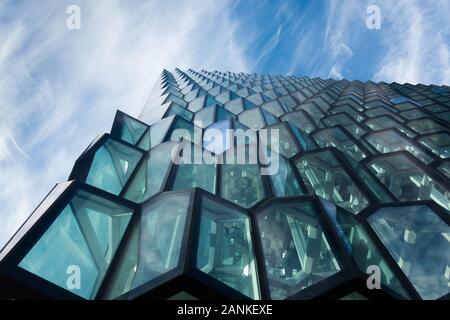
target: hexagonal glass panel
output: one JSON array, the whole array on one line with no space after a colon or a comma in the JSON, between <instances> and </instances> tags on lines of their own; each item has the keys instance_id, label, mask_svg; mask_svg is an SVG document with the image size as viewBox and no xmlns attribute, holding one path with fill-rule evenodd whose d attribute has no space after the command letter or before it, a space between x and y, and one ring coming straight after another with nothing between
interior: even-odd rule
<instances>
[{"instance_id":1,"label":"hexagonal glass panel","mask_svg":"<svg viewBox=\"0 0 450 320\"><path fill-rule=\"evenodd\" d=\"M367 132L362 126L361 126L353 119L345 113L341 113L335 115L326 117L322 120L327 127L331 127L333 126L340 125L348 130L355 138L359 138Z\"/></svg>"},{"instance_id":2,"label":"hexagonal glass panel","mask_svg":"<svg viewBox=\"0 0 450 320\"><path fill-rule=\"evenodd\" d=\"M260 143L278 152L287 158L290 158L299 152L300 150L287 123L281 123L279 124L273 125L265 128L264 132L260 131L259 132Z\"/></svg>"},{"instance_id":3,"label":"hexagonal glass panel","mask_svg":"<svg viewBox=\"0 0 450 320\"><path fill-rule=\"evenodd\" d=\"M296 160L296 165L309 191L314 193L321 197L334 202L338 205L356 214L370 204L368 200L350 177L344 168L336 158L331 151L321 151L321 152L305 155Z\"/></svg>"},{"instance_id":4,"label":"hexagonal glass panel","mask_svg":"<svg viewBox=\"0 0 450 320\"><path fill-rule=\"evenodd\" d=\"M221 171L220 192L220 196L243 207L248 208L260 201L266 197L266 191L263 182L257 156L258 149L256 144L244 145L226 151L219 160L222 164L220 169Z\"/></svg>"},{"instance_id":5,"label":"hexagonal glass panel","mask_svg":"<svg viewBox=\"0 0 450 320\"><path fill-rule=\"evenodd\" d=\"M143 206L140 221L134 225L130 236L124 249L119 258L119 262L110 280L106 293L107 298L115 298L151 281L179 266L180 256L183 245L183 239L187 214L191 196L189 193L165 193Z\"/></svg>"},{"instance_id":6,"label":"hexagonal glass panel","mask_svg":"<svg viewBox=\"0 0 450 320\"><path fill-rule=\"evenodd\" d=\"M163 189L165 181L172 163L172 154L177 148L178 144L174 142L167 142L159 145L151 150L139 168L129 185L124 195L125 198L138 203L142 203Z\"/></svg>"},{"instance_id":7,"label":"hexagonal glass panel","mask_svg":"<svg viewBox=\"0 0 450 320\"><path fill-rule=\"evenodd\" d=\"M425 118L423 119L419 119L408 122L407 124L410 128L414 130L420 134L425 134L442 131L448 130L447 128L433 120L429 118Z\"/></svg>"},{"instance_id":8,"label":"hexagonal glass panel","mask_svg":"<svg viewBox=\"0 0 450 320\"><path fill-rule=\"evenodd\" d=\"M120 136L121 139L131 144L136 144L140 138L147 128L147 127L149 127L142 123L137 121L131 117L125 115L123 118L122 122L122 126Z\"/></svg>"},{"instance_id":9,"label":"hexagonal glass panel","mask_svg":"<svg viewBox=\"0 0 450 320\"><path fill-rule=\"evenodd\" d=\"M417 165L404 154L396 154L392 155L388 155L374 159L368 164L371 170L384 185L401 201L425 200L430 199L447 209L450 209L450 191L448 190L431 176L424 171L421 167Z\"/></svg>"},{"instance_id":10,"label":"hexagonal glass panel","mask_svg":"<svg viewBox=\"0 0 450 320\"><path fill-rule=\"evenodd\" d=\"M428 207L424 205L411 206L405 206L382 208L367 219L370 224L399 266L423 299L437 299L449 293L450 255L450 226L446 223Z\"/></svg>"},{"instance_id":11,"label":"hexagonal glass panel","mask_svg":"<svg viewBox=\"0 0 450 320\"><path fill-rule=\"evenodd\" d=\"M420 148L420 147L407 139L395 130L388 130L380 132L375 132L370 134L364 139L368 142L381 153L389 153L397 151L404 150L409 152L422 161L426 163L430 163L433 159L423 151Z\"/></svg>"},{"instance_id":12,"label":"hexagonal glass panel","mask_svg":"<svg viewBox=\"0 0 450 320\"><path fill-rule=\"evenodd\" d=\"M271 298L275 300L285 299L339 272L341 267L329 243L329 239L324 233L319 219L311 202L290 202L288 203L275 203L257 214L257 220L264 256L265 265L270 291Z\"/></svg>"},{"instance_id":13,"label":"hexagonal glass panel","mask_svg":"<svg viewBox=\"0 0 450 320\"><path fill-rule=\"evenodd\" d=\"M437 170L450 179L450 161L446 161L437 167Z\"/></svg>"},{"instance_id":14,"label":"hexagonal glass panel","mask_svg":"<svg viewBox=\"0 0 450 320\"><path fill-rule=\"evenodd\" d=\"M140 160L142 156L142 153L126 145L108 138L104 143L95 153L85 182L88 184L117 195L119 194Z\"/></svg>"},{"instance_id":15,"label":"hexagonal glass panel","mask_svg":"<svg viewBox=\"0 0 450 320\"><path fill-rule=\"evenodd\" d=\"M203 197L202 201L200 234L197 252L197 268L203 272L215 278L230 287L253 299L259 299L260 297L256 265L250 230L250 218L245 214L205 197Z\"/></svg>"},{"instance_id":16,"label":"hexagonal glass panel","mask_svg":"<svg viewBox=\"0 0 450 320\"><path fill-rule=\"evenodd\" d=\"M172 190L186 189L191 188L201 188L211 193L215 193L216 175L216 157L208 151L203 149L199 146L186 141L178 152L183 154L177 163L176 171L176 175L174 179Z\"/></svg>"},{"instance_id":17,"label":"hexagonal glass panel","mask_svg":"<svg viewBox=\"0 0 450 320\"><path fill-rule=\"evenodd\" d=\"M346 132L339 127L332 127L334 128L323 129L317 132L312 135L313 137L320 147L334 147L358 161L362 160L367 156L357 144L350 138Z\"/></svg>"},{"instance_id":18,"label":"hexagonal glass panel","mask_svg":"<svg viewBox=\"0 0 450 320\"><path fill-rule=\"evenodd\" d=\"M315 130L316 126L310 118L306 111L302 110L298 110L300 111L291 112L281 116L280 118L284 121L303 129L303 131L307 133L308 134Z\"/></svg>"},{"instance_id":19,"label":"hexagonal glass panel","mask_svg":"<svg viewBox=\"0 0 450 320\"><path fill-rule=\"evenodd\" d=\"M389 116L385 115L385 116L378 117L370 119L365 121L365 124L373 130L377 131L378 130L388 129L391 128L395 128L404 134L411 138L413 138L417 135L412 130L408 129L405 127L400 123L394 120Z\"/></svg>"},{"instance_id":20,"label":"hexagonal glass panel","mask_svg":"<svg viewBox=\"0 0 450 320\"><path fill-rule=\"evenodd\" d=\"M403 286L383 256L379 251L366 231L359 221L350 213L336 206L331 202L325 200L321 200L323 206L330 217L336 228L339 236L343 241L349 254L351 255L362 273L366 274L369 266L379 266L381 273L381 283L401 296L405 298L409 297Z\"/></svg>"},{"instance_id":21,"label":"hexagonal glass panel","mask_svg":"<svg viewBox=\"0 0 450 320\"><path fill-rule=\"evenodd\" d=\"M446 132L439 133L427 135L418 139L419 142L441 158L450 158L450 133Z\"/></svg>"},{"instance_id":22,"label":"hexagonal glass panel","mask_svg":"<svg viewBox=\"0 0 450 320\"><path fill-rule=\"evenodd\" d=\"M133 213L132 209L120 205L93 194L83 191L78 191L72 198L19 264L20 267L85 299L94 299L96 294L126 229ZM68 278L70 274L80 274L79 286L68 287Z\"/></svg>"}]
</instances>

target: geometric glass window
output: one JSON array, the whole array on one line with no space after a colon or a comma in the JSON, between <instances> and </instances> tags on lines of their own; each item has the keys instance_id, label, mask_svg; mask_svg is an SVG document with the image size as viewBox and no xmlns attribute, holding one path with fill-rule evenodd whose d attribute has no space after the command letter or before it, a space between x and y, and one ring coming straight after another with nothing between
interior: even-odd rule
<instances>
[{"instance_id":1,"label":"geometric glass window","mask_svg":"<svg viewBox=\"0 0 450 320\"><path fill-rule=\"evenodd\" d=\"M427 135L418 139L419 142L441 158L450 158L450 133L446 132L439 133Z\"/></svg>"},{"instance_id":2,"label":"geometric glass window","mask_svg":"<svg viewBox=\"0 0 450 320\"><path fill-rule=\"evenodd\" d=\"M197 268L203 272L213 277L234 289L253 299L260 299L256 263L253 251L250 230L250 220L248 216L242 213L203 197L202 202L200 233L197 252Z\"/></svg>"},{"instance_id":3,"label":"geometric glass window","mask_svg":"<svg viewBox=\"0 0 450 320\"><path fill-rule=\"evenodd\" d=\"M119 265L110 282L107 294L108 298L115 298L125 293L149 282L177 267L179 263L187 213L190 200L190 194L176 194L166 193L162 198L158 198L143 206L140 221L134 226L123 252L120 257Z\"/></svg>"},{"instance_id":4,"label":"geometric glass window","mask_svg":"<svg viewBox=\"0 0 450 320\"><path fill-rule=\"evenodd\" d=\"M19 264L20 267L75 294L87 299L94 298L131 218L133 211L128 208L84 191L79 191L60 213ZM80 276L78 284L71 285L70 274L76 272Z\"/></svg>"},{"instance_id":5,"label":"geometric glass window","mask_svg":"<svg viewBox=\"0 0 450 320\"><path fill-rule=\"evenodd\" d=\"M96 152L92 161L86 181L86 183L114 194L117 195L119 194L140 160L142 156L140 152L114 140L108 139Z\"/></svg>"},{"instance_id":6,"label":"geometric glass window","mask_svg":"<svg viewBox=\"0 0 450 320\"><path fill-rule=\"evenodd\" d=\"M446 209L450 210L450 191L429 175L420 167L413 162L404 154L399 154L389 155L389 154L382 157L374 158L368 165L377 178L395 195L398 200L403 201L410 201L431 199Z\"/></svg>"},{"instance_id":7,"label":"geometric glass window","mask_svg":"<svg viewBox=\"0 0 450 320\"><path fill-rule=\"evenodd\" d=\"M325 234L311 202L295 202L297 203L275 204L257 214L257 220L264 256L265 267L269 285L271 298L275 300L280 300L291 296L339 272L341 268Z\"/></svg>"},{"instance_id":8,"label":"geometric glass window","mask_svg":"<svg viewBox=\"0 0 450 320\"><path fill-rule=\"evenodd\" d=\"M437 299L450 293L450 227L427 206L422 205L416 206L405 206L382 208L368 218L370 224L387 249L423 299Z\"/></svg>"}]
</instances>

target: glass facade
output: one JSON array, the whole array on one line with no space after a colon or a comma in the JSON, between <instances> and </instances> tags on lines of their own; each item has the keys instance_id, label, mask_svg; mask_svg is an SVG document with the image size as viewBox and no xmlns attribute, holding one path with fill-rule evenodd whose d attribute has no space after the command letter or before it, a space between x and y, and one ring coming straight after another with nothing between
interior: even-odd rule
<instances>
[{"instance_id":1,"label":"glass facade","mask_svg":"<svg viewBox=\"0 0 450 320\"><path fill-rule=\"evenodd\" d=\"M34 296L55 299L293 299L450 299L450 92L447 87L393 84L300 77L174 69L163 71L138 119L117 110L111 131L95 139L78 158L67 182L57 185L0 252L0 299L19 299ZM366 284L372 267L379 267L381 290L370 290Z\"/></svg>"}]
</instances>

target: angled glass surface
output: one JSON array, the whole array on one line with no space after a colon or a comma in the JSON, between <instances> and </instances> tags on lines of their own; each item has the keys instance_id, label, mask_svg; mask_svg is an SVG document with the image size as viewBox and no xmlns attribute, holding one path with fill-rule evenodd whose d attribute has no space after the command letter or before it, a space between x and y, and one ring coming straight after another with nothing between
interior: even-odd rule
<instances>
[{"instance_id":1,"label":"angled glass surface","mask_svg":"<svg viewBox=\"0 0 450 320\"><path fill-rule=\"evenodd\" d=\"M446 161L437 167L437 170L440 172L449 179L450 179L450 161Z\"/></svg>"},{"instance_id":2,"label":"angled glass surface","mask_svg":"<svg viewBox=\"0 0 450 320\"><path fill-rule=\"evenodd\" d=\"M405 206L382 208L367 219L370 224L387 249L423 299L437 299L449 293L450 243L450 227L430 208L424 205L410 206Z\"/></svg>"},{"instance_id":3,"label":"angled glass surface","mask_svg":"<svg viewBox=\"0 0 450 320\"><path fill-rule=\"evenodd\" d=\"M130 237L121 255L114 273L110 280L106 295L110 299L115 298L153 280L179 266L181 250L184 244L182 243L190 198L190 193L165 193L160 197L146 204L142 208L142 215L139 222L134 226Z\"/></svg>"},{"instance_id":4,"label":"angled glass surface","mask_svg":"<svg viewBox=\"0 0 450 320\"><path fill-rule=\"evenodd\" d=\"M374 159L369 163L369 167L379 180L401 201L425 200L430 199L447 209L450 210L450 192L442 185L431 176L424 171L421 167L417 165L404 154L395 154L393 155L387 155L383 157Z\"/></svg>"},{"instance_id":5,"label":"angled glass surface","mask_svg":"<svg viewBox=\"0 0 450 320\"><path fill-rule=\"evenodd\" d=\"M367 131L361 126L353 119L345 113L342 113L324 118L322 120L327 127L330 127L340 125L345 128L356 138L358 139L366 133Z\"/></svg>"},{"instance_id":6,"label":"angled glass surface","mask_svg":"<svg viewBox=\"0 0 450 320\"><path fill-rule=\"evenodd\" d=\"M259 299L260 297L256 265L255 257L253 251L250 229L250 220L248 216L241 212L204 197L202 201L201 218L201 222L196 264L198 269L220 281L230 287L253 299Z\"/></svg>"},{"instance_id":7,"label":"angled glass surface","mask_svg":"<svg viewBox=\"0 0 450 320\"><path fill-rule=\"evenodd\" d=\"M353 213L357 213L369 205L368 200L350 177L343 166L330 151L323 151L318 153L310 154L303 156L298 160L296 160L296 165L309 191L314 193L321 197L334 202L339 206Z\"/></svg>"},{"instance_id":8,"label":"angled glass surface","mask_svg":"<svg viewBox=\"0 0 450 320\"><path fill-rule=\"evenodd\" d=\"M405 127L401 124L400 123L395 121L389 116L385 115L385 116L378 117L365 121L365 124L373 130L377 131L378 130L388 129L391 128L395 128L406 135L411 138L413 138L417 135L413 131Z\"/></svg>"},{"instance_id":9,"label":"angled glass surface","mask_svg":"<svg viewBox=\"0 0 450 320\"><path fill-rule=\"evenodd\" d=\"M352 256L360 271L366 275L369 266L379 266L381 273L381 283L395 292L404 298L409 298L408 294L390 266L374 244L372 240L360 222L358 222L352 214L336 206L331 202L325 200L321 200L322 204L338 232L339 236L345 245L347 252Z\"/></svg>"},{"instance_id":10,"label":"angled glass surface","mask_svg":"<svg viewBox=\"0 0 450 320\"><path fill-rule=\"evenodd\" d=\"M93 299L95 296L131 218L133 211L129 208L117 204L111 201L83 191L78 191L60 213L19 264L20 267L60 287L86 299ZM71 282L71 276L79 276L79 283Z\"/></svg>"},{"instance_id":11,"label":"angled glass surface","mask_svg":"<svg viewBox=\"0 0 450 320\"><path fill-rule=\"evenodd\" d=\"M136 144L142 135L148 127L142 123L137 121L134 119L128 116L124 116L122 123L121 135L121 139L131 144Z\"/></svg>"},{"instance_id":12,"label":"angled glass surface","mask_svg":"<svg viewBox=\"0 0 450 320\"><path fill-rule=\"evenodd\" d=\"M220 196L243 207L248 208L255 204L266 197L266 192L264 187L257 156L258 149L256 144L244 145L229 149L219 159L223 164L219 166L221 171L220 192Z\"/></svg>"},{"instance_id":13,"label":"angled glass surface","mask_svg":"<svg viewBox=\"0 0 450 320\"><path fill-rule=\"evenodd\" d=\"M309 116L308 116L306 111L302 110L301 110L293 112L289 113L288 113L279 117L284 121L285 121L302 129L302 131L306 132L308 134L315 130L316 129L316 125L311 121Z\"/></svg>"},{"instance_id":14,"label":"angled glass surface","mask_svg":"<svg viewBox=\"0 0 450 320\"><path fill-rule=\"evenodd\" d=\"M281 154L287 158L290 158L299 152L300 150L298 146L295 141L295 139L290 131L287 123L281 123L267 127L266 127L264 131L259 131L259 140L261 144L272 149Z\"/></svg>"},{"instance_id":15,"label":"angled glass surface","mask_svg":"<svg viewBox=\"0 0 450 320\"><path fill-rule=\"evenodd\" d=\"M215 193L216 177L216 159L213 154L209 153L207 150L203 150L200 146L195 145L187 141L182 147L180 151L183 155L179 164L177 165L176 174L173 184L172 190L176 190L192 188L201 188L211 193Z\"/></svg>"},{"instance_id":16,"label":"angled glass surface","mask_svg":"<svg viewBox=\"0 0 450 320\"><path fill-rule=\"evenodd\" d=\"M163 189L165 180L172 163L172 152L177 151L178 144L174 142L167 142L159 145L151 150L139 168L133 179L130 183L124 195L125 198L138 203L142 203L143 202Z\"/></svg>"},{"instance_id":17,"label":"angled glass surface","mask_svg":"<svg viewBox=\"0 0 450 320\"><path fill-rule=\"evenodd\" d=\"M437 132L441 131L450 130L437 122L429 118L423 118L425 119L421 119L413 120L407 123L408 126L420 134L425 134Z\"/></svg>"},{"instance_id":18,"label":"angled glass surface","mask_svg":"<svg viewBox=\"0 0 450 320\"><path fill-rule=\"evenodd\" d=\"M209 126L214 123L214 119L215 113L216 108L214 106L210 106L203 109L197 112L194 117L194 124L199 127L204 128L208 127Z\"/></svg>"},{"instance_id":19,"label":"angled glass surface","mask_svg":"<svg viewBox=\"0 0 450 320\"><path fill-rule=\"evenodd\" d=\"M239 114L238 118L239 122L256 131L262 128L266 125L265 121L259 108L254 108L256 109L248 110Z\"/></svg>"},{"instance_id":20,"label":"angled glass surface","mask_svg":"<svg viewBox=\"0 0 450 320\"><path fill-rule=\"evenodd\" d=\"M142 156L142 153L123 144L114 140L108 139L104 143L96 152L93 159L85 182L88 184L117 195L121 192L125 184L136 167Z\"/></svg>"},{"instance_id":21,"label":"angled glass surface","mask_svg":"<svg viewBox=\"0 0 450 320\"><path fill-rule=\"evenodd\" d=\"M435 154L442 158L450 158L450 132L442 132L439 133L427 135L418 139L420 143L429 149Z\"/></svg>"},{"instance_id":22,"label":"angled glass surface","mask_svg":"<svg viewBox=\"0 0 450 320\"><path fill-rule=\"evenodd\" d=\"M397 151L404 150L409 152L419 159L425 163L430 163L433 159L419 148L419 143L416 144L408 140L395 130L386 130L388 131L377 132L371 133L365 138L367 142L371 144L375 149L381 153L389 153Z\"/></svg>"},{"instance_id":23,"label":"angled glass surface","mask_svg":"<svg viewBox=\"0 0 450 320\"><path fill-rule=\"evenodd\" d=\"M329 243L329 239L323 232L321 223L313 206L310 202L276 203L258 213L257 220L264 256L264 260L271 298L275 300L285 299L339 272L341 267ZM327 285L324 280L323 285Z\"/></svg>"},{"instance_id":24,"label":"angled glass surface","mask_svg":"<svg viewBox=\"0 0 450 320\"><path fill-rule=\"evenodd\" d=\"M313 134L312 136L319 146L323 148L328 147L334 147L358 161L362 160L367 156L362 150L348 135L345 131L338 127L324 129Z\"/></svg>"}]
</instances>

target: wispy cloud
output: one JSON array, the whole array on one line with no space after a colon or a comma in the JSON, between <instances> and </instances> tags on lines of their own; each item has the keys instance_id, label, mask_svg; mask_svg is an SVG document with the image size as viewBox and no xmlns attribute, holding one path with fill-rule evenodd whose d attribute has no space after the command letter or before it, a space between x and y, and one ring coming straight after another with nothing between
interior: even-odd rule
<instances>
[{"instance_id":1,"label":"wispy cloud","mask_svg":"<svg viewBox=\"0 0 450 320\"><path fill-rule=\"evenodd\" d=\"M0 235L0 246L5 242L56 182L65 180L77 156L97 134L108 131L117 107L135 116L142 106L162 68L185 67L248 71L248 61L244 53L247 43L237 35L238 23L230 14L231 3L225 2L184 1L180 2L143 1L77 1L81 8L82 30L67 30L66 25L66 8L72 1L56 1L3 3L0 18L0 116L0 217L2 224Z\"/></svg>"}]
</instances>

